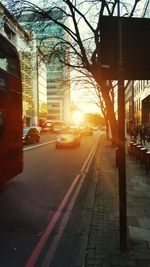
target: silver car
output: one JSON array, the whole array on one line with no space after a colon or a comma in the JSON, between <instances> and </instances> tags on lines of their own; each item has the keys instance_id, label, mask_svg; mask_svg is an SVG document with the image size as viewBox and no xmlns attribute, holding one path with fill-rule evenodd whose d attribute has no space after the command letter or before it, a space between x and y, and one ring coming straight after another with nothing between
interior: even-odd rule
<instances>
[{"instance_id":1,"label":"silver car","mask_svg":"<svg viewBox=\"0 0 150 267\"><path fill-rule=\"evenodd\" d=\"M79 129L74 127L68 127L62 131L61 134L58 135L56 139L56 148L75 147L79 146L81 143L81 137Z\"/></svg>"}]
</instances>

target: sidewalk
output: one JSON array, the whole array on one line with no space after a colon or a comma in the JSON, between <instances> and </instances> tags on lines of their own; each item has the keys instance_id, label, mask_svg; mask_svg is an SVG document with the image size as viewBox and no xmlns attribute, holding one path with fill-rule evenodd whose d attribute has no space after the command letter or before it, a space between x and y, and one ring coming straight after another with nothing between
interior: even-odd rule
<instances>
[{"instance_id":1,"label":"sidewalk","mask_svg":"<svg viewBox=\"0 0 150 267\"><path fill-rule=\"evenodd\" d=\"M82 242L87 245L85 251L83 244L80 244L80 255L77 255L78 259L78 264L75 266L84 267L150 267L150 174L146 175L145 168L141 169L137 163L127 155L126 159L127 201L127 218L128 240L128 251L127 255L123 255L120 251L119 230L119 207L118 184L118 172L115 159L116 159L115 151L112 147L110 141L106 140L104 136L103 136L98 150L95 156L91 177L93 181L93 185L88 192L87 201L85 210L91 212L87 215L83 214L82 222L80 228L80 234L82 230L83 239ZM85 256L85 261L81 260L81 254Z\"/></svg>"}]
</instances>

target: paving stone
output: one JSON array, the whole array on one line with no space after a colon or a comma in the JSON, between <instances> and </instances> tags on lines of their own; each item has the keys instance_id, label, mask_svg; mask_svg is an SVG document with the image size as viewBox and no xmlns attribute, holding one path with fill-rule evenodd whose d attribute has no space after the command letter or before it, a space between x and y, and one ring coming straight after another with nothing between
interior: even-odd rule
<instances>
[{"instance_id":1,"label":"paving stone","mask_svg":"<svg viewBox=\"0 0 150 267\"><path fill-rule=\"evenodd\" d=\"M127 210L129 234L128 241L128 254L126 255L121 254L120 249L119 234L120 236L119 223L119 193L118 174L118 170L115 165L115 151L112 147L110 142L104 138L101 143L100 147L95 156L93 164L93 175L95 171L94 181L95 185L94 190L90 196L91 197L90 204L90 208L93 206L90 229L88 237L87 248L88 253L86 255L84 265L79 267L150 267L150 192L150 179L145 173L145 169L140 168L140 165L127 155L127 201Z\"/></svg>"}]
</instances>

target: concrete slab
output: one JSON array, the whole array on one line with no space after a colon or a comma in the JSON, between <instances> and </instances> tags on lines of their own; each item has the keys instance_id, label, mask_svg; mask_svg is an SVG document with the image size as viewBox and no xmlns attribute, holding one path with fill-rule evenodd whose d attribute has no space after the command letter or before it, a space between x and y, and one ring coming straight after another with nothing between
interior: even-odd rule
<instances>
[{"instance_id":1,"label":"concrete slab","mask_svg":"<svg viewBox=\"0 0 150 267\"><path fill-rule=\"evenodd\" d=\"M132 241L146 241L150 242L150 229L143 228L139 227L129 226L129 231L130 237Z\"/></svg>"}]
</instances>

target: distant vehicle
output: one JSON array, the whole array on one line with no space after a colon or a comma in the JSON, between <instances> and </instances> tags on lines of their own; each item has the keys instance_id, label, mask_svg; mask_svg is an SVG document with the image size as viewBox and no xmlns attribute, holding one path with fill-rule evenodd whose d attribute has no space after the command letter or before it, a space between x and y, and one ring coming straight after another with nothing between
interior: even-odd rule
<instances>
[{"instance_id":1,"label":"distant vehicle","mask_svg":"<svg viewBox=\"0 0 150 267\"><path fill-rule=\"evenodd\" d=\"M92 126L93 131L95 131L99 130L99 127L97 126Z\"/></svg>"},{"instance_id":2,"label":"distant vehicle","mask_svg":"<svg viewBox=\"0 0 150 267\"><path fill-rule=\"evenodd\" d=\"M26 127L28 128L24 128L23 131L23 145L25 145L39 143L40 139L40 128L38 127Z\"/></svg>"},{"instance_id":3,"label":"distant vehicle","mask_svg":"<svg viewBox=\"0 0 150 267\"><path fill-rule=\"evenodd\" d=\"M102 125L101 127L100 125L100 130L105 131L106 130L106 126Z\"/></svg>"},{"instance_id":4,"label":"distant vehicle","mask_svg":"<svg viewBox=\"0 0 150 267\"><path fill-rule=\"evenodd\" d=\"M50 131L55 134L60 134L61 132L61 127L55 127Z\"/></svg>"},{"instance_id":5,"label":"distant vehicle","mask_svg":"<svg viewBox=\"0 0 150 267\"><path fill-rule=\"evenodd\" d=\"M80 131L82 136L93 136L93 131L92 127L80 127Z\"/></svg>"},{"instance_id":6,"label":"distant vehicle","mask_svg":"<svg viewBox=\"0 0 150 267\"><path fill-rule=\"evenodd\" d=\"M68 128L64 128L61 133L61 134L58 135L56 139L56 148L75 147L79 146L81 143L81 137L79 129L74 127L70 127Z\"/></svg>"},{"instance_id":7,"label":"distant vehicle","mask_svg":"<svg viewBox=\"0 0 150 267\"><path fill-rule=\"evenodd\" d=\"M80 126L80 132L81 136L84 136L85 135L86 127L84 126Z\"/></svg>"},{"instance_id":8,"label":"distant vehicle","mask_svg":"<svg viewBox=\"0 0 150 267\"><path fill-rule=\"evenodd\" d=\"M85 131L85 135L89 136L93 136L93 129L90 127L86 127Z\"/></svg>"}]
</instances>

